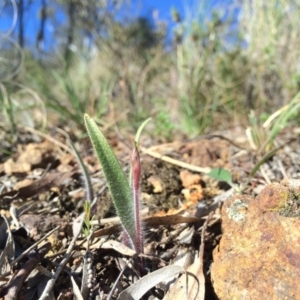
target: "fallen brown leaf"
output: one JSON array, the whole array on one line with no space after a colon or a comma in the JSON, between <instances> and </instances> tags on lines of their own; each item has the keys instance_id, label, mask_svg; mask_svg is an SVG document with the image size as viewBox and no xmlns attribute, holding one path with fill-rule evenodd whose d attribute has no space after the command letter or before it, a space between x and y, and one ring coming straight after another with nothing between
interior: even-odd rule
<instances>
[{"instance_id":1,"label":"fallen brown leaf","mask_svg":"<svg viewBox=\"0 0 300 300\"><path fill-rule=\"evenodd\" d=\"M152 185L154 189L153 188L153 193L161 193L163 190L163 185L161 179L157 176L152 176L147 179L147 181Z\"/></svg>"},{"instance_id":2,"label":"fallen brown leaf","mask_svg":"<svg viewBox=\"0 0 300 300\"><path fill-rule=\"evenodd\" d=\"M182 182L183 187L187 188L188 187L192 185L197 184L200 182L201 178L199 174L194 174L187 170L181 170L180 173L180 178Z\"/></svg>"},{"instance_id":3,"label":"fallen brown leaf","mask_svg":"<svg viewBox=\"0 0 300 300\"><path fill-rule=\"evenodd\" d=\"M17 190L10 191L0 195L0 200L6 198L13 198L17 197L23 199L25 199L33 196L43 192L49 189L54 186L59 186L65 183L65 181L71 177L75 172L68 172L64 173L51 173L41 179L36 181L31 184L21 188Z\"/></svg>"},{"instance_id":4,"label":"fallen brown leaf","mask_svg":"<svg viewBox=\"0 0 300 300\"><path fill-rule=\"evenodd\" d=\"M202 220L194 217L188 217L180 215L168 215L166 216L157 216L149 217L145 219L143 219L143 223L144 222L149 226L169 225L172 225L182 223L192 223L201 221Z\"/></svg>"},{"instance_id":5,"label":"fallen brown leaf","mask_svg":"<svg viewBox=\"0 0 300 300\"><path fill-rule=\"evenodd\" d=\"M205 278L203 272L203 266L204 244L204 236L207 225L213 215L211 213L206 220L202 228L201 239L202 239L199 251L199 255L196 258L193 264L189 266L185 274L184 274L178 279L174 285L169 291L163 300L181 300L183 299L204 300L205 296Z\"/></svg>"}]
</instances>

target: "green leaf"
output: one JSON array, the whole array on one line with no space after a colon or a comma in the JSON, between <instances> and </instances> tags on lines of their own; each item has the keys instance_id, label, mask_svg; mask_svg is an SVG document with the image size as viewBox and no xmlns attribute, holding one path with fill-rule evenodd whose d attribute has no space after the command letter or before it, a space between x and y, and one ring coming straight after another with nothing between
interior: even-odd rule
<instances>
[{"instance_id":1,"label":"green leaf","mask_svg":"<svg viewBox=\"0 0 300 300\"><path fill-rule=\"evenodd\" d=\"M131 239L131 242L134 246L137 239L137 235L135 227L134 210L134 204L132 198L132 193L127 179L116 157L106 139L98 127L94 120L90 118L86 113L84 117L86 127L97 156L100 163L101 163L103 170L112 198L115 208L124 228Z\"/></svg>"},{"instance_id":2,"label":"green leaf","mask_svg":"<svg viewBox=\"0 0 300 300\"><path fill-rule=\"evenodd\" d=\"M74 152L76 158L80 167L82 172L85 185L86 193L86 200L92 203L94 199L94 196L91 181L90 176L84 163L78 151L70 138L70 136L65 132L63 133L67 136L67 140L71 147ZM89 211L91 208L92 207L89 207Z\"/></svg>"},{"instance_id":3,"label":"green leaf","mask_svg":"<svg viewBox=\"0 0 300 300\"><path fill-rule=\"evenodd\" d=\"M135 143L138 144L139 142L140 136L142 131L147 124L151 119L152 118L149 118L143 122L140 126L136 134L135 139Z\"/></svg>"},{"instance_id":4,"label":"green leaf","mask_svg":"<svg viewBox=\"0 0 300 300\"><path fill-rule=\"evenodd\" d=\"M210 177L216 179L220 181L224 181L228 183L232 183L232 178L230 172L222 168L213 168L208 174Z\"/></svg>"}]
</instances>

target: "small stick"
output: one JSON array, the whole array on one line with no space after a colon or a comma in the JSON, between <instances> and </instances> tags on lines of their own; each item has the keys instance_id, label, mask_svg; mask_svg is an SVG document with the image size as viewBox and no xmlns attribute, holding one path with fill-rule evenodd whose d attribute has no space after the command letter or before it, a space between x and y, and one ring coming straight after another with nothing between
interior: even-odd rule
<instances>
[{"instance_id":1,"label":"small stick","mask_svg":"<svg viewBox=\"0 0 300 300\"><path fill-rule=\"evenodd\" d=\"M111 300L111 299L119 281L120 281L121 277L128 266L126 262L125 265L119 274L110 291L107 297L107 300Z\"/></svg>"},{"instance_id":2,"label":"small stick","mask_svg":"<svg viewBox=\"0 0 300 300\"><path fill-rule=\"evenodd\" d=\"M52 230L44 236L38 241L31 246L27 249L18 257L11 263L11 265L15 265L17 263L32 250L39 244L53 233L59 229L61 227L59 226L58 226Z\"/></svg>"},{"instance_id":3,"label":"small stick","mask_svg":"<svg viewBox=\"0 0 300 300\"><path fill-rule=\"evenodd\" d=\"M46 286L39 300L46 300L49 296L49 294L53 287L61 272L71 256L71 253L75 245L77 239L81 231L82 230L78 230L76 236L75 234L69 246L63 259L59 265L57 269L52 278L48 281ZM80 224L80 228L82 228L83 222L85 217L83 213L81 222Z\"/></svg>"},{"instance_id":4,"label":"small stick","mask_svg":"<svg viewBox=\"0 0 300 300\"><path fill-rule=\"evenodd\" d=\"M200 292L199 292L200 294L197 299L204 299L205 297L205 277L203 271L203 259L204 255L205 239L205 232L207 228L209 222L213 216L213 212L211 212L208 216L202 227L201 236L201 244L199 250L199 258L201 270L199 278Z\"/></svg>"},{"instance_id":5,"label":"small stick","mask_svg":"<svg viewBox=\"0 0 300 300\"><path fill-rule=\"evenodd\" d=\"M36 250L32 250L27 256L28 260L23 264L22 268L17 271L14 275L13 278L8 285L2 292L2 296L4 296L3 300L14 300L18 298L18 294L23 286L26 279L32 271L40 261L47 253L50 249L51 248L51 244L49 243L44 244L41 248Z\"/></svg>"},{"instance_id":6,"label":"small stick","mask_svg":"<svg viewBox=\"0 0 300 300\"><path fill-rule=\"evenodd\" d=\"M161 160L172 164L195 172L204 173L206 174L210 172L211 170L211 168L206 168L200 167L186 163L183 162L158 153L150 149L148 149L141 147L142 152L151 156L155 158L161 159Z\"/></svg>"},{"instance_id":7,"label":"small stick","mask_svg":"<svg viewBox=\"0 0 300 300\"><path fill-rule=\"evenodd\" d=\"M71 150L68 146L67 146L61 142L52 137L37 130L33 128L26 126L22 127L22 128L32 133L34 133L41 136L42 137L57 145L68 152L72 154L73 154L72 148Z\"/></svg>"}]
</instances>

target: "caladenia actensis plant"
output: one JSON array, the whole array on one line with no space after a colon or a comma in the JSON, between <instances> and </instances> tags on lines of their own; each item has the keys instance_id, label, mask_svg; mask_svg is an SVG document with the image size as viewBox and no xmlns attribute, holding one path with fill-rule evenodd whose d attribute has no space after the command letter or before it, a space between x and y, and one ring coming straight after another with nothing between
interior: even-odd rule
<instances>
[{"instance_id":1,"label":"caladenia actensis plant","mask_svg":"<svg viewBox=\"0 0 300 300\"><path fill-rule=\"evenodd\" d=\"M131 157L131 164L130 183L132 191L132 195L134 206L134 213L135 231L137 234L136 239L133 243L133 247L137 253L143 253L143 245L142 224L140 214L141 209L140 206L141 202L140 195L141 195L140 190L141 167L140 157L139 155L137 143L135 141L135 143Z\"/></svg>"},{"instance_id":2,"label":"caladenia actensis plant","mask_svg":"<svg viewBox=\"0 0 300 300\"><path fill-rule=\"evenodd\" d=\"M145 125L150 119L146 120L140 127L136 135L135 142L131 158L131 168L130 175L128 180L119 163L115 155L104 136L93 119L92 119L85 113L84 118L86 127L97 156L99 161L101 164L112 198L115 208L123 227L123 235L124 243L133 249L139 254L143 254L143 237L142 224L140 214L140 194L141 163L138 148L138 143L141 132Z\"/></svg>"}]
</instances>

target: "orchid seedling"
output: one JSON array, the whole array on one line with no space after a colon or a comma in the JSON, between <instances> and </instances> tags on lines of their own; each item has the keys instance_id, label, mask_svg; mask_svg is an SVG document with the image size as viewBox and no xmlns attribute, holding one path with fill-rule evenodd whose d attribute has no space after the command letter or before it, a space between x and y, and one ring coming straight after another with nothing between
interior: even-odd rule
<instances>
[{"instance_id":1,"label":"orchid seedling","mask_svg":"<svg viewBox=\"0 0 300 300\"><path fill-rule=\"evenodd\" d=\"M112 198L114 206L122 224L124 232L124 242L139 254L143 253L143 240L142 227L140 215L140 185L141 167L140 158L138 150L138 142L142 130L150 119L146 120L140 127L136 135L134 148L131 157L131 168L130 175L128 180L108 142L93 119L89 117L86 113L84 117L86 128L98 159L101 164Z\"/></svg>"}]
</instances>

